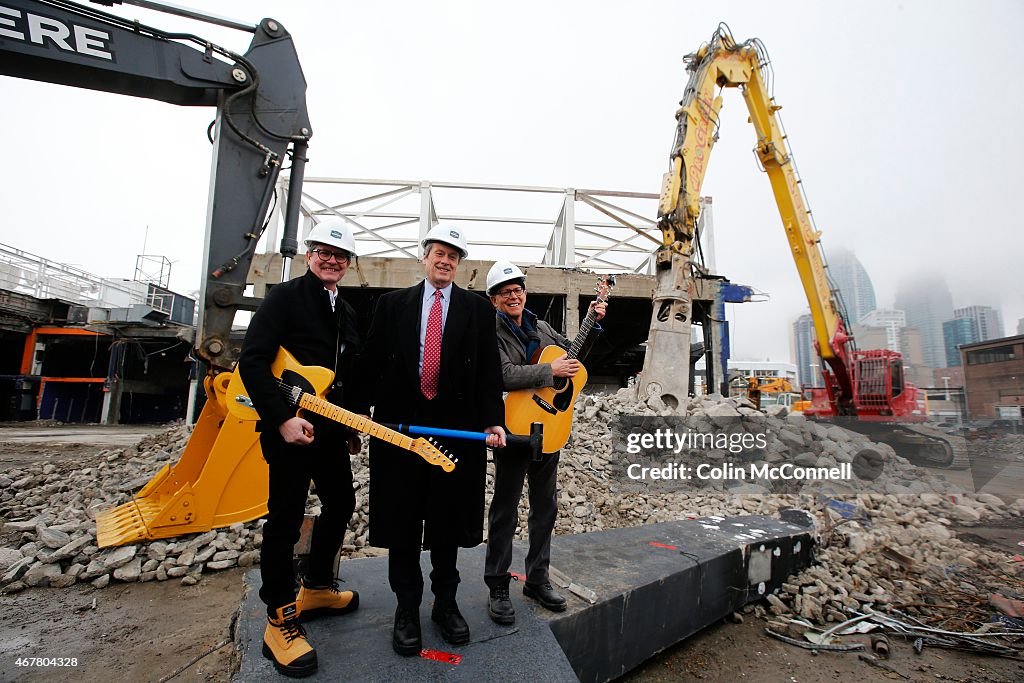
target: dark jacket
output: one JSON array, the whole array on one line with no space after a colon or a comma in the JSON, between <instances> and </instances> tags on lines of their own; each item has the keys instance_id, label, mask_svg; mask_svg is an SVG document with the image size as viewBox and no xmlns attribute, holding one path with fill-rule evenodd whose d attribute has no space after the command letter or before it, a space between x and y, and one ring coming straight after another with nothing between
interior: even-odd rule
<instances>
[{"instance_id":1,"label":"dark jacket","mask_svg":"<svg viewBox=\"0 0 1024 683\"><path fill-rule=\"evenodd\" d=\"M287 349L300 364L326 367L336 372L335 382L326 398L333 403L347 406L345 386L351 383L353 362L360 343L354 309L338 295L335 310L331 310L329 295L318 278L308 270L304 275L273 287L253 317L247 330L237 368L261 419L261 431L276 434L278 426L296 414L296 407L289 405L269 369L280 347ZM334 424L314 415L306 415L315 424Z\"/></svg>"},{"instance_id":2,"label":"dark jacket","mask_svg":"<svg viewBox=\"0 0 1024 683\"><path fill-rule=\"evenodd\" d=\"M372 405L375 422L415 424L475 431L504 423L504 410L492 305L484 298L453 285L443 335L437 397L426 408L420 394L419 363L419 335L423 283L383 295L378 302L359 364L360 411ZM486 448L481 441L449 440L446 447L459 458L455 471L446 473L414 454L373 438L370 448L370 544L383 547L419 545L410 528L410 520L426 520L425 544L455 544L470 547L482 542Z\"/></svg>"},{"instance_id":3,"label":"dark jacket","mask_svg":"<svg viewBox=\"0 0 1024 683\"><path fill-rule=\"evenodd\" d=\"M504 390L511 391L554 386L552 368L549 363L532 364L520 339L512 329L514 322L496 310L495 320L496 332ZM523 310L523 317L527 328L534 330L539 339L539 351L552 344L568 350L571 341L529 310ZM585 358L601 329L599 325L591 331L582 348L579 358Z\"/></svg>"}]
</instances>

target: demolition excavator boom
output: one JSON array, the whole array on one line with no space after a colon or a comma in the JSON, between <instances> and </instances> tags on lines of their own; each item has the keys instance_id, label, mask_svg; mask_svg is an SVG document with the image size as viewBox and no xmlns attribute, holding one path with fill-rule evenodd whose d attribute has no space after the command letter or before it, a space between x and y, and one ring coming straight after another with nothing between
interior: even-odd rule
<instances>
[{"instance_id":1,"label":"demolition excavator boom","mask_svg":"<svg viewBox=\"0 0 1024 683\"><path fill-rule=\"evenodd\" d=\"M239 351L229 336L237 310L254 310L260 301L244 295L251 260L267 222L267 213L284 159L291 157L291 195L299 197L308 141L312 133L305 102L306 84L290 34L273 18L249 25L191 11L186 16L253 33L251 44L243 56L191 34L165 31L66 0L0 0L0 74L161 101L182 106L215 107L213 168L207 218L199 317L194 352L207 368L205 384L208 399L179 463L165 467L129 502L97 518L98 544L105 546L208 530L261 516L266 511L267 473L252 422L243 422L227 415L224 393ZM286 259L296 255L299 203L288 203L281 250ZM182 8L147 1L147 7L181 15Z\"/></svg>"},{"instance_id":2,"label":"demolition excavator boom","mask_svg":"<svg viewBox=\"0 0 1024 683\"><path fill-rule=\"evenodd\" d=\"M685 58L689 77L677 115L676 133L659 203L659 224L664 240L656 258L659 274L645 368L665 368L673 364L680 338L688 344L689 279L700 211L699 197L713 146L717 138L723 88L740 88L756 135L755 155L769 178L789 246L812 314L816 349L820 356L823 385L804 414L822 419L849 418L847 426L868 432L878 440L913 446L913 453L929 464L951 465L955 459L951 440L916 424L926 420L921 391L905 380L902 355L891 350L857 350L839 291L830 282L820 244L821 232L815 228L778 113L780 109L767 86L770 64L764 45L757 39L737 43L722 23L707 44ZM639 392L650 394L662 386L656 372L641 380Z\"/></svg>"}]
</instances>

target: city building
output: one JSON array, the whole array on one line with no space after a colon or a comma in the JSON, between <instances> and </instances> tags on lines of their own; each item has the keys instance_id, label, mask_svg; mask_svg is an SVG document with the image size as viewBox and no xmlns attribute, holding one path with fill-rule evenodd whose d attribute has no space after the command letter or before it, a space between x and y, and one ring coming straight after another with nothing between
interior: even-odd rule
<instances>
[{"instance_id":1,"label":"city building","mask_svg":"<svg viewBox=\"0 0 1024 683\"><path fill-rule=\"evenodd\" d=\"M961 359L959 350L962 345L975 343L983 340L979 338L977 323L969 317L958 317L943 323L943 332L947 367L955 367L960 365Z\"/></svg>"},{"instance_id":2,"label":"city building","mask_svg":"<svg viewBox=\"0 0 1024 683\"><path fill-rule=\"evenodd\" d=\"M962 388L964 383L964 375L963 366L957 366L942 368L937 368L933 369L933 375L932 386L936 387L947 388Z\"/></svg>"},{"instance_id":3,"label":"city building","mask_svg":"<svg viewBox=\"0 0 1024 683\"><path fill-rule=\"evenodd\" d=\"M876 300L874 288L868 273L854 253L847 249L838 248L829 251L827 255L829 278L838 289L845 305L850 324L859 322L861 318L876 308Z\"/></svg>"},{"instance_id":4,"label":"city building","mask_svg":"<svg viewBox=\"0 0 1024 683\"><path fill-rule=\"evenodd\" d=\"M917 328L920 332L925 365L934 368L946 366L945 345L943 334L942 323L953 318L952 296L943 275L935 273L923 273L901 281L895 299L895 308L905 312L907 326Z\"/></svg>"},{"instance_id":5,"label":"city building","mask_svg":"<svg viewBox=\"0 0 1024 683\"><path fill-rule=\"evenodd\" d=\"M901 352L901 343L902 331L906 326L906 313L900 310L884 309L876 309L865 314L859 321L859 326L885 329L885 341L884 348L897 352ZM855 334L855 338L859 339L859 335Z\"/></svg>"},{"instance_id":6,"label":"city building","mask_svg":"<svg viewBox=\"0 0 1024 683\"><path fill-rule=\"evenodd\" d=\"M144 271L148 257L139 256L134 280L101 278L73 266L57 263L0 243L0 420L54 420L67 423L163 422L185 417L192 364L189 359L194 334L195 300L168 290L169 262L162 258L162 268L153 279Z\"/></svg>"},{"instance_id":7,"label":"city building","mask_svg":"<svg viewBox=\"0 0 1024 683\"><path fill-rule=\"evenodd\" d=\"M814 339L814 329L812 316L804 313L792 325L790 338L791 356L796 367L798 384L803 388L818 386L822 386L821 374L819 368L820 360L813 343Z\"/></svg>"},{"instance_id":8,"label":"city building","mask_svg":"<svg viewBox=\"0 0 1024 683\"><path fill-rule=\"evenodd\" d=\"M969 417L980 418L984 417L1021 420L1024 416L1024 334L965 345L960 348L963 366L967 409Z\"/></svg>"},{"instance_id":9,"label":"city building","mask_svg":"<svg viewBox=\"0 0 1024 683\"><path fill-rule=\"evenodd\" d=\"M998 309L987 306L975 305L954 309L954 319L970 319L976 327L977 337L976 341L984 341L1004 337L1004 329L1001 314Z\"/></svg>"}]
</instances>

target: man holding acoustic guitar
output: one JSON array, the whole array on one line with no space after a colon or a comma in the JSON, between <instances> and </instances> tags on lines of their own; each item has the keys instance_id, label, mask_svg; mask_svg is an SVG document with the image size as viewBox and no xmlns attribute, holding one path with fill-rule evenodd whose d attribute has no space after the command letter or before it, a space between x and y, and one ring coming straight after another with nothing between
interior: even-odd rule
<instances>
[{"instance_id":1,"label":"man holding acoustic guitar","mask_svg":"<svg viewBox=\"0 0 1024 683\"><path fill-rule=\"evenodd\" d=\"M343 384L351 379L354 356L360 344L354 309L338 295L338 285L356 254L352 230L340 219L327 219L314 226L306 240L306 274L272 288L250 322L237 368L261 421L260 445L269 466L268 516L262 532L260 596L267 606L268 620L262 651L280 673L293 677L309 676L317 670L317 656L298 620L354 611L360 602L357 592L339 590L333 564L356 504L349 453L359 452L357 435L336 422L308 413L301 418L283 394L271 367L282 346L302 365L332 369L336 379L326 393L326 399L342 405L348 403ZM313 530L309 559L296 597L292 547L298 541L311 479L323 508Z\"/></svg>"},{"instance_id":2,"label":"man holding acoustic guitar","mask_svg":"<svg viewBox=\"0 0 1024 683\"><path fill-rule=\"evenodd\" d=\"M485 563L485 581L489 588L488 614L494 622L507 625L515 622L515 612L509 594L512 543L518 519L518 506L525 478L529 480L529 545L523 594L550 610L558 612L566 609L566 600L552 588L548 575L551 538L557 515L557 468L560 449L568 438L572 416L572 403L585 381L585 372L578 358L586 355L595 335L587 334L606 313L606 295L591 303L587 318L581 326L581 334L572 342L526 308L526 275L510 261L497 261L487 275L487 292L496 310L496 331L504 388L510 394L506 399L506 424L512 433L527 434L530 423L535 420L545 422L545 453L539 461L533 461L528 446L510 445L494 454L495 472L494 492L488 515L488 538ZM546 391L558 399L548 401L539 391Z\"/></svg>"}]
</instances>

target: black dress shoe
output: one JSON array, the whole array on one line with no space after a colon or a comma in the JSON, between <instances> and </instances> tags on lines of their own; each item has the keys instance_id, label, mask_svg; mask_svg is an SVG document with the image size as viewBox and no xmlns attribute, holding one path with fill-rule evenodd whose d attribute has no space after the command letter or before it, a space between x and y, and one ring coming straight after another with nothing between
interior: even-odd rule
<instances>
[{"instance_id":1,"label":"black dress shoe","mask_svg":"<svg viewBox=\"0 0 1024 683\"><path fill-rule=\"evenodd\" d=\"M413 656L418 655L422 648L422 640L418 609L406 608L399 606L396 610L393 633L393 648L396 653L403 656Z\"/></svg>"},{"instance_id":2,"label":"black dress shoe","mask_svg":"<svg viewBox=\"0 0 1024 683\"><path fill-rule=\"evenodd\" d=\"M451 645L460 645L468 643L470 639L470 631L467 623L461 614L457 605L453 600L434 604L432 612L432 620L438 624L443 639Z\"/></svg>"},{"instance_id":3,"label":"black dress shoe","mask_svg":"<svg viewBox=\"0 0 1024 683\"><path fill-rule=\"evenodd\" d=\"M496 623L502 625L510 625L515 623L515 611L509 593L508 578L501 583L492 587L489 592L488 609L488 613L491 619Z\"/></svg>"},{"instance_id":4,"label":"black dress shoe","mask_svg":"<svg viewBox=\"0 0 1024 683\"><path fill-rule=\"evenodd\" d=\"M523 593L525 597L530 598L538 602L546 609L556 612L561 612L566 610L567 606L566 599L554 590L549 581L542 584L533 584L526 582L523 587Z\"/></svg>"}]
</instances>

